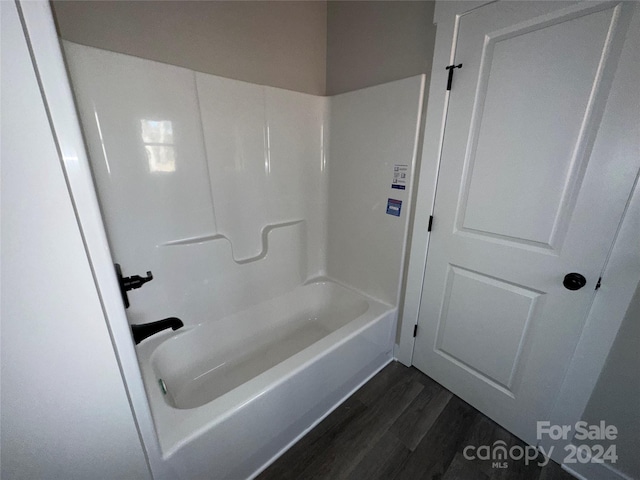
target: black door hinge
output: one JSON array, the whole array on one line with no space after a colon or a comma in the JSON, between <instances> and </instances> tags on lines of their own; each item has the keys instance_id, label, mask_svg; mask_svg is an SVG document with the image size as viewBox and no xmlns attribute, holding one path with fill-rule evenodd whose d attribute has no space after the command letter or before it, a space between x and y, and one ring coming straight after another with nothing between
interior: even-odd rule
<instances>
[{"instance_id":1,"label":"black door hinge","mask_svg":"<svg viewBox=\"0 0 640 480\"><path fill-rule=\"evenodd\" d=\"M413 337L415 338L417 336L417 332L418 326L416 323L414 326Z\"/></svg>"},{"instance_id":2,"label":"black door hinge","mask_svg":"<svg viewBox=\"0 0 640 480\"><path fill-rule=\"evenodd\" d=\"M445 90L450 91L451 89L453 76L453 72L455 68L460 68L462 67L462 63L461 63L457 65L450 65L446 67L446 70L448 70L448 74L447 89Z\"/></svg>"},{"instance_id":3,"label":"black door hinge","mask_svg":"<svg viewBox=\"0 0 640 480\"><path fill-rule=\"evenodd\" d=\"M433 221L433 217L432 215L429 217L428 230L426 231L431 232L432 228Z\"/></svg>"},{"instance_id":4,"label":"black door hinge","mask_svg":"<svg viewBox=\"0 0 640 480\"><path fill-rule=\"evenodd\" d=\"M595 290L599 290L601 286L602 277L599 277L599 278L596 284L595 289Z\"/></svg>"}]
</instances>

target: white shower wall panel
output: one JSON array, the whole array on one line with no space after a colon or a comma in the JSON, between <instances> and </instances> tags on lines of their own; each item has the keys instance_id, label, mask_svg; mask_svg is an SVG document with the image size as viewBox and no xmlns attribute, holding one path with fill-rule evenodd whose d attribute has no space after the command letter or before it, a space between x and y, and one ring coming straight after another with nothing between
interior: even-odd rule
<instances>
[{"instance_id":1,"label":"white shower wall panel","mask_svg":"<svg viewBox=\"0 0 640 480\"><path fill-rule=\"evenodd\" d=\"M216 210L217 231L231 240L235 259L249 258L259 255L262 249L260 238L261 230L268 221L267 206L264 200L267 194L265 164L266 153L265 136L265 112L263 86L237 81L196 72L195 76L199 96L204 140L208 156L210 185Z\"/></svg>"},{"instance_id":2,"label":"white shower wall panel","mask_svg":"<svg viewBox=\"0 0 640 480\"><path fill-rule=\"evenodd\" d=\"M411 206L413 175L415 170L423 104L424 74L401 80L331 97L330 110L331 137L329 155L328 236L327 272L329 276L392 305L398 304ZM392 188L396 165L406 166L405 189ZM402 202L398 217L386 211L389 198Z\"/></svg>"},{"instance_id":3,"label":"white shower wall panel","mask_svg":"<svg viewBox=\"0 0 640 480\"><path fill-rule=\"evenodd\" d=\"M262 251L261 233L264 226L305 219L309 227L310 251L313 255L311 271L320 270L323 259L317 255L325 249L317 241L322 238L326 181L324 173L324 114L326 99L320 97L237 81L200 73L196 73L202 120L218 232L230 239L235 259L240 261L257 257Z\"/></svg>"},{"instance_id":4,"label":"white shower wall panel","mask_svg":"<svg viewBox=\"0 0 640 480\"><path fill-rule=\"evenodd\" d=\"M327 165L329 128L327 111L330 99L271 87L265 87L268 148L270 162L269 189L267 197L269 204L269 211L272 216L283 220L302 217L307 219L308 247L308 271L324 274L326 267L326 229L328 180ZM298 160L305 159L304 163Z\"/></svg>"},{"instance_id":5,"label":"white shower wall panel","mask_svg":"<svg viewBox=\"0 0 640 480\"><path fill-rule=\"evenodd\" d=\"M268 237L268 255L258 261L238 265L233 259L230 242L223 238L213 241L199 242L191 244L164 246L155 249L150 258L155 278L163 281L152 281L133 293L131 307L126 311L131 323L141 323L153 319L165 318L170 312L190 325L215 321L259 303L279 296L302 284L307 279L307 261L306 226L303 221L288 227L273 229Z\"/></svg>"},{"instance_id":6,"label":"white shower wall panel","mask_svg":"<svg viewBox=\"0 0 640 480\"><path fill-rule=\"evenodd\" d=\"M102 211L108 228L110 244L127 273L144 273L148 267L149 256L157 245L177 238L192 237L213 232L215 227L207 176L207 170L193 71L65 42L65 50L91 161L92 170L97 184Z\"/></svg>"},{"instance_id":7,"label":"white shower wall panel","mask_svg":"<svg viewBox=\"0 0 640 480\"><path fill-rule=\"evenodd\" d=\"M178 315L189 326L216 319L282 294L323 271L325 246L324 225L326 202L323 145L325 99L203 74L147 60L64 42L65 50L114 259L121 264L125 276L153 271L154 280L129 294L131 305L127 312L130 323L142 323Z\"/></svg>"}]
</instances>

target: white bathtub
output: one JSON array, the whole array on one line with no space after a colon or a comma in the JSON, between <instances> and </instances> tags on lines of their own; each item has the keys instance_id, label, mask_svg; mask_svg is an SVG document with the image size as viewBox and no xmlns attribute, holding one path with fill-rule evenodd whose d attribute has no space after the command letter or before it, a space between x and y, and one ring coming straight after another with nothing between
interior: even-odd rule
<instances>
[{"instance_id":1,"label":"white bathtub","mask_svg":"<svg viewBox=\"0 0 640 480\"><path fill-rule=\"evenodd\" d=\"M228 317L175 332L167 331L150 338L138 346L138 356L168 476L172 478L225 478L240 479L254 476L381 368L391 360L396 313L394 308L327 280L322 280L298 287L282 296L254 306Z\"/></svg>"}]
</instances>

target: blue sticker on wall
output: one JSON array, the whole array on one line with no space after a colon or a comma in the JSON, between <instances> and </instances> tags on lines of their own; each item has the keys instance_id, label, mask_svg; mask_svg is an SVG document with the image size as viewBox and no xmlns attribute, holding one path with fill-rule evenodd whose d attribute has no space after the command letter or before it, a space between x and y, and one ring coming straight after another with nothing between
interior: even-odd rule
<instances>
[{"instance_id":1,"label":"blue sticker on wall","mask_svg":"<svg viewBox=\"0 0 640 480\"><path fill-rule=\"evenodd\" d=\"M402 201L394 199L389 198L387 204L387 208L386 212L387 214L399 217L401 213L401 211Z\"/></svg>"}]
</instances>

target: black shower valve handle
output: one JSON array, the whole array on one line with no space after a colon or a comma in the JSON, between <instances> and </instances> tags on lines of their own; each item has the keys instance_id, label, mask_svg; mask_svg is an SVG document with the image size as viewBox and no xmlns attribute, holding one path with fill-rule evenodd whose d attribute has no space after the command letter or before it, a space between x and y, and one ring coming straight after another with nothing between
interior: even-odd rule
<instances>
[{"instance_id":1,"label":"black shower valve handle","mask_svg":"<svg viewBox=\"0 0 640 480\"><path fill-rule=\"evenodd\" d=\"M140 288L146 283L154 279L151 271L147 271L146 276L144 277L138 275L134 275L129 277L123 277L120 265L116 262L115 267L116 273L123 301L125 308L129 308L130 305L127 292L131 290Z\"/></svg>"},{"instance_id":2,"label":"black shower valve handle","mask_svg":"<svg viewBox=\"0 0 640 480\"><path fill-rule=\"evenodd\" d=\"M128 277L123 277L123 285L126 291L137 289L141 287L146 283L154 279L151 271L147 271L145 278L139 275L135 275Z\"/></svg>"}]
</instances>

